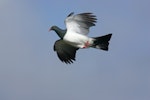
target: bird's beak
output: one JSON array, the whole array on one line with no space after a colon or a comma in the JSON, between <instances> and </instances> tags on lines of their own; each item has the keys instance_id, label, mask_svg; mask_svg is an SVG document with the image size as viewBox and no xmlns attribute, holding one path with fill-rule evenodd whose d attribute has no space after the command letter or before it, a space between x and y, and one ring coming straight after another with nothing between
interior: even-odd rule
<instances>
[{"instance_id":1,"label":"bird's beak","mask_svg":"<svg viewBox=\"0 0 150 100\"><path fill-rule=\"evenodd\" d=\"M50 32L51 30L51 26L48 31Z\"/></svg>"}]
</instances>

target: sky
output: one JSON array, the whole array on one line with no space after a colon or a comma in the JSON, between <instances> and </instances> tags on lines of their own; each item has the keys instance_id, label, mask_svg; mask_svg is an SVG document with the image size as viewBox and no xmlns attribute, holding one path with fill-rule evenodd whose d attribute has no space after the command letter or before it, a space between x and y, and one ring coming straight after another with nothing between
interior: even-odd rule
<instances>
[{"instance_id":1,"label":"sky","mask_svg":"<svg viewBox=\"0 0 150 100\"><path fill-rule=\"evenodd\" d=\"M0 100L149 100L150 96L150 44L150 15L149 11L150 7L150 0L81 0L69 1L51 0L0 0ZM56 25L64 29L65 29L64 21L66 17L71 12L79 13L86 12L93 12L97 17L98 21L95 26L90 29L89 37L101 36L109 33L113 33L110 43L108 52L96 49L86 49L78 50L76 56L76 62L70 65L66 65L59 60L56 54L53 50L53 44L60 38L53 32L48 32L48 30L52 25Z\"/></svg>"}]
</instances>

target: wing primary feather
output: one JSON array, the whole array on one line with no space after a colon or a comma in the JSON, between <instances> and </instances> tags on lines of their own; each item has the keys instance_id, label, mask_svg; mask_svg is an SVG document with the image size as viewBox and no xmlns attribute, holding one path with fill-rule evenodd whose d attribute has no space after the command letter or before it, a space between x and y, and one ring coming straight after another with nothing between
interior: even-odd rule
<instances>
[{"instance_id":1,"label":"wing primary feather","mask_svg":"<svg viewBox=\"0 0 150 100\"><path fill-rule=\"evenodd\" d=\"M87 35L89 32L89 28L93 26L95 26L95 24L97 21L97 19L95 15L93 15L93 13L88 12L86 13L82 13L74 15L72 14L74 13L70 13L66 19L65 21L67 29L68 30L74 31L80 34Z\"/></svg>"},{"instance_id":2,"label":"wing primary feather","mask_svg":"<svg viewBox=\"0 0 150 100\"><path fill-rule=\"evenodd\" d=\"M75 12L71 12L67 17L69 17L73 15L74 13Z\"/></svg>"}]
</instances>

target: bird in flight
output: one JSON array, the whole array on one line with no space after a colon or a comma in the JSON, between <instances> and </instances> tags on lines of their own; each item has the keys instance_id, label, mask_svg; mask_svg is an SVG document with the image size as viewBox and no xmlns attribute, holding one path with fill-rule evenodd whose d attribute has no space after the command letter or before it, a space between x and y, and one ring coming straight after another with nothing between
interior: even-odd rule
<instances>
[{"instance_id":1,"label":"bird in flight","mask_svg":"<svg viewBox=\"0 0 150 100\"><path fill-rule=\"evenodd\" d=\"M90 47L99 49L103 50L108 51L109 41L112 35L111 33L103 36L95 37L89 37L87 36L89 32L89 28L93 26L95 26L96 20L97 20L95 15L92 14L94 13L82 13L74 15L73 11L72 13L69 14L65 20L66 28L68 29L60 29L60 28L56 26L52 26L49 30L50 32L51 30L55 31L60 38L60 39L55 42L54 47L54 51L58 52L57 53L58 58L63 62L67 64L69 64L73 63L74 60L75 62L76 52L77 50L82 49L90 48Z\"/></svg>"}]
</instances>

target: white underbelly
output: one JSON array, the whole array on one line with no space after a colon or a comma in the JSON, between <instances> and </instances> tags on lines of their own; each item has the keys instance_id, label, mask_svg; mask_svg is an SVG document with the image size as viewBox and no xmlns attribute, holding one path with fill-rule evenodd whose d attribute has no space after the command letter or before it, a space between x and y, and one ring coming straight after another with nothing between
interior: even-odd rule
<instances>
[{"instance_id":1,"label":"white underbelly","mask_svg":"<svg viewBox=\"0 0 150 100\"><path fill-rule=\"evenodd\" d=\"M90 42L88 43L93 43L91 39L91 38L88 37L84 35L76 33L71 33L73 34L66 34L63 39L70 44L74 46L79 48L83 48L85 44L85 43Z\"/></svg>"}]
</instances>

